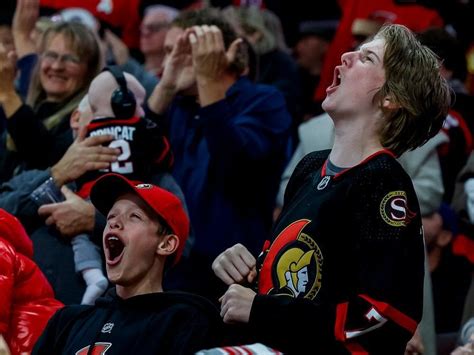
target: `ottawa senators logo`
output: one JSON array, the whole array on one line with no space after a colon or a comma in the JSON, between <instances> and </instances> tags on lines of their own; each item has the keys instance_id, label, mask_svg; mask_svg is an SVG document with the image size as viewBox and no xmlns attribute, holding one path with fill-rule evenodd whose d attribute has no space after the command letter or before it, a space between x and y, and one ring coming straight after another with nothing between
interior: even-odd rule
<instances>
[{"instance_id":1,"label":"ottawa senators logo","mask_svg":"<svg viewBox=\"0 0 474 355\"><path fill-rule=\"evenodd\" d=\"M322 269L323 257L320 249L313 239L308 235L302 232L303 228L311 221L307 220L299 220L286 227L278 236L273 243L264 261L260 272L259 289L261 293L268 294L287 295L296 298L305 298L314 299L321 288Z\"/></svg>"},{"instance_id":2,"label":"ottawa senators logo","mask_svg":"<svg viewBox=\"0 0 474 355\"><path fill-rule=\"evenodd\" d=\"M380 214L384 221L388 224L395 227L403 227L408 225L415 216L416 214L408 209L407 198L405 191L392 191L387 194L382 200L380 204Z\"/></svg>"}]
</instances>

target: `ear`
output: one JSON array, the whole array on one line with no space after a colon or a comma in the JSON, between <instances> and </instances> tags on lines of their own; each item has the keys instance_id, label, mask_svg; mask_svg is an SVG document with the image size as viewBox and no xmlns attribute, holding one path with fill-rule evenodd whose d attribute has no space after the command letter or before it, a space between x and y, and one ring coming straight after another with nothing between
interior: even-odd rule
<instances>
[{"instance_id":1,"label":"ear","mask_svg":"<svg viewBox=\"0 0 474 355\"><path fill-rule=\"evenodd\" d=\"M79 111L77 109L73 111L70 117L70 127L74 130L78 130L79 128L79 124L81 115Z\"/></svg>"},{"instance_id":2,"label":"ear","mask_svg":"<svg viewBox=\"0 0 474 355\"><path fill-rule=\"evenodd\" d=\"M173 254L177 249L179 245L179 239L176 235L172 234L167 234L169 235L164 236L157 246L156 253L159 255L163 256L167 256Z\"/></svg>"},{"instance_id":3,"label":"ear","mask_svg":"<svg viewBox=\"0 0 474 355\"><path fill-rule=\"evenodd\" d=\"M393 110L395 110L401 108L400 104L396 103L395 100L393 100L391 96L386 96L383 100L382 106L386 109Z\"/></svg>"}]
</instances>

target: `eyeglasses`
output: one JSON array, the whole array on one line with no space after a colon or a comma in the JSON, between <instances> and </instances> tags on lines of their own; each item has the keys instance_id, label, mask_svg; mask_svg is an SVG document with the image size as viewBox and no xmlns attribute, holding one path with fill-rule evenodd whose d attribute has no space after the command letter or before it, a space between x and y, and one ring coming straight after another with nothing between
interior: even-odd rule
<instances>
[{"instance_id":1,"label":"eyeglasses","mask_svg":"<svg viewBox=\"0 0 474 355\"><path fill-rule=\"evenodd\" d=\"M67 66L74 67L78 66L81 62L79 57L76 56L71 54L67 54L61 55L58 53L51 51L45 51L41 56L42 60L47 63L52 64L58 60L62 63Z\"/></svg>"},{"instance_id":2,"label":"eyeglasses","mask_svg":"<svg viewBox=\"0 0 474 355\"><path fill-rule=\"evenodd\" d=\"M156 23L142 24L140 27L140 33L154 33L159 32L164 29L167 29L169 26L169 24L164 22L158 22Z\"/></svg>"}]
</instances>

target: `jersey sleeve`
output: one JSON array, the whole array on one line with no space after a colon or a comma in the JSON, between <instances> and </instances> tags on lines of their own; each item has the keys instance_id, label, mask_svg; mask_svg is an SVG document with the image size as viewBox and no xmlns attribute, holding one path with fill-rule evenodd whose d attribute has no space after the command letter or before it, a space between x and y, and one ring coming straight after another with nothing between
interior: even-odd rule
<instances>
[{"instance_id":1,"label":"jersey sleeve","mask_svg":"<svg viewBox=\"0 0 474 355\"><path fill-rule=\"evenodd\" d=\"M347 245L341 245L340 248L352 248L348 255L353 269L345 271L352 276L339 280L329 280L334 283L345 282L345 292L341 295L329 297L329 302L320 303L317 299L311 300L280 295L257 295L253 304L250 317L250 326L262 334L262 342L284 352L304 351L310 347L316 353L345 354L403 354L406 344L414 332L421 318L422 310L424 266L424 249L419 208L411 182L406 174L387 169L383 174L372 171L365 171L356 178L348 193L346 203L350 204L351 216L341 216L340 222L348 223L352 234Z\"/></svg>"},{"instance_id":2,"label":"jersey sleeve","mask_svg":"<svg viewBox=\"0 0 474 355\"><path fill-rule=\"evenodd\" d=\"M384 342L380 340L385 338L388 344L398 344L402 353L406 343L411 337L421 319L423 298L424 260L424 250L421 217L417 198L410 179L398 165L383 169L382 175L368 169L358 179L351 192L351 204L355 213L351 221L356 243L355 263L358 267L358 288L355 295L358 306L351 311L351 304L338 304L336 310L336 335L340 341L348 341L352 340L371 352L383 352Z\"/></svg>"}]
</instances>

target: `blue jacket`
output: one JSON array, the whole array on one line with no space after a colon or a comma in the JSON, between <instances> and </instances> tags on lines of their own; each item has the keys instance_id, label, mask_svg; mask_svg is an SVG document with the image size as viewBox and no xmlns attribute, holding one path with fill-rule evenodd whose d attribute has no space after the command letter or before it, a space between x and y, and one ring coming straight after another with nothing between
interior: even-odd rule
<instances>
[{"instance_id":1,"label":"blue jacket","mask_svg":"<svg viewBox=\"0 0 474 355\"><path fill-rule=\"evenodd\" d=\"M272 220L272 214L280 177L289 155L291 117L287 111L283 95L273 87L255 84L245 77L240 79L227 91L225 99L202 108L196 102L195 98L185 97L177 97L172 103L167 120L170 141L175 157L175 164L173 174L183 190L189 209L191 221L196 235L195 250L212 258L227 248L240 242L256 255L260 252L264 241L269 237Z\"/></svg>"}]
</instances>

